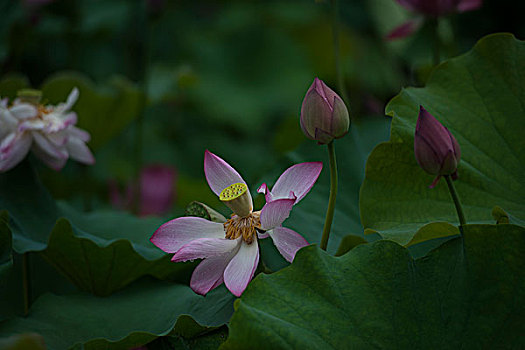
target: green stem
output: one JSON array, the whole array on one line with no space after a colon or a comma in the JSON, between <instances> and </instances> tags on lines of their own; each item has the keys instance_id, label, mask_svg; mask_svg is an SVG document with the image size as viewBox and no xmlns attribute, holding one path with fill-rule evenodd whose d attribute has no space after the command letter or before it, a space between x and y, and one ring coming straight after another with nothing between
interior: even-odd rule
<instances>
[{"instance_id":1,"label":"green stem","mask_svg":"<svg viewBox=\"0 0 525 350\"><path fill-rule=\"evenodd\" d=\"M27 316L29 312L30 304L31 293L30 292L30 283L29 260L29 252L27 252L22 255L22 259L23 287L24 309L24 315Z\"/></svg>"},{"instance_id":2,"label":"green stem","mask_svg":"<svg viewBox=\"0 0 525 350\"><path fill-rule=\"evenodd\" d=\"M454 186L450 175L444 175L447 184L456 209L460 225L459 226L460 231L462 234L463 230L463 226L467 223L466 222L462 208L460 201Z\"/></svg>"},{"instance_id":3,"label":"green stem","mask_svg":"<svg viewBox=\"0 0 525 350\"><path fill-rule=\"evenodd\" d=\"M433 64L434 66L438 65L441 61L440 50L441 46L441 42L439 36L439 31L438 29L439 23L437 18L430 19L431 23L431 27L433 39Z\"/></svg>"},{"instance_id":4,"label":"green stem","mask_svg":"<svg viewBox=\"0 0 525 350\"><path fill-rule=\"evenodd\" d=\"M344 77L341 65L340 48L339 31L340 33L339 22L339 13L337 0L331 0L332 14L332 32L333 38L334 56L336 72L338 88L342 98L346 105L348 106L348 97L346 89L344 82Z\"/></svg>"},{"instance_id":5,"label":"green stem","mask_svg":"<svg viewBox=\"0 0 525 350\"><path fill-rule=\"evenodd\" d=\"M322 236L320 245L321 249L326 250L327 248L332 223L335 211L335 207L337 191L337 185L338 181L337 174L337 167L335 150L333 140L328 145L329 160L330 170L330 181L331 179L330 192L328 206Z\"/></svg>"}]
</instances>

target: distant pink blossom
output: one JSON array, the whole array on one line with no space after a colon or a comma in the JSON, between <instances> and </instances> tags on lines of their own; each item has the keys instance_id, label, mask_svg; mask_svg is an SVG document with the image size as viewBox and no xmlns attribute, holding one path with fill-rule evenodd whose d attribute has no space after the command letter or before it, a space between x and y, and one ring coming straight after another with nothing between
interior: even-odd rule
<instances>
[{"instance_id":1,"label":"distant pink blossom","mask_svg":"<svg viewBox=\"0 0 525 350\"><path fill-rule=\"evenodd\" d=\"M78 98L78 89L74 88L68 97L67 101L56 106L48 105L32 104L16 99L10 107L6 99L0 101L0 173L11 169L24 159L30 150L48 166L58 171L65 165L67 159L71 158L82 163L90 165L95 164L95 159L86 144L90 139L89 133L76 127L77 119L76 113L70 110Z\"/></svg>"},{"instance_id":2,"label":"distant pink blossom","mask_svg":"<svg viewBox=\"0 0 525 350\"><path fill-rule=\"evenodd\" d=\"M175 195L175 184L177 176L176 170L170 166L159 164L153 164L143 168L140 174L140 186L139 215L143 216L152 215L162 215L167 213L171 209ZM117 182L113 180L109 182L109 191L110 201L114 208L125 210L129 210L132 208L135 198L133 191L135 187L131 184L127 184L123 194L119 189Z\"/></svg>"},{"instance_id":3,"label":"distant pink blossom","mask_svg":"<svg viewBox=\"0 0 525 350\"><path fill-rule=\"evenodd\" d=\"M287 169L279 178L270 192L265 183L257 190L265 194L266 202L261 211L253 211L253 204L250 192L246 183L238 172L222 159L206 150L204 164L205 176L210 187L220 200L231 208L233 212L230 219L222 223L209 221L198 217L180 217L165 223L151 237L151 242L167 253L174 253L172 260L176 262L198 259L204 259L194 270L190 283L191 288L197 293L204 295L223 283L236 297L242 294L253 277L259 261L258 239L270 237L280 253L289 262L293 261L297 251L309 243L295 231L281 226L290 213L292 207L308 193L321 172L322 164L318 162L297 164Z\"/></svg>"},{"instance_id":4,"label":"distant pink blossom","mask_svg":"<svg viewBox=\"0 0 525 350\"><path fill-rule=\"evenodd\" d=\"M395 0L403 7L417 15L417 17L409 20L396 27L387 34L386 39L389 40L394 40L404 38L410 36L422 26L424 17L436 18L448 15L454 13L461 13L479 9L482 5L483 0Z\"/></svg>"}]
</instances>

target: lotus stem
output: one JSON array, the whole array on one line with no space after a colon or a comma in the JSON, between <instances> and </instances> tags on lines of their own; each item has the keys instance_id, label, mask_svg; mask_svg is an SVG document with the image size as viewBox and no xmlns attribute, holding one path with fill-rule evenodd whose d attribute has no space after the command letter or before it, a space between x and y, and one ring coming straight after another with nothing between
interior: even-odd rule
<instances>
[{"instance_id":1,"label":"lotus stem","mask_svg":"<svg viewBox=\"0 0 525 350\"><path fill-rule=\"evenodd\" d=\"M326 250L327 248L332 223L335 211L335 207L337 191L337 182L338 184L336 157L334 143L332 140L331 142L327 144L329 156L330 176L330 192L328 206L323 231L320 245L321 249Z\"/></svg>"},{"instance_id":2,"label":"lotus stem","mask_svg":"<svg viewBox=\"0 0 525 350\"><path fill-rule=\"evenodd\" d=\"M466 225L466 222L462 207L458 196L456 191L452 180L450 175L446 175L444 176L448 186L452 199L456 208L457 213L460 225L459 224L460 233L463 234L463 226Z\"/></svg>"}]
</instances>

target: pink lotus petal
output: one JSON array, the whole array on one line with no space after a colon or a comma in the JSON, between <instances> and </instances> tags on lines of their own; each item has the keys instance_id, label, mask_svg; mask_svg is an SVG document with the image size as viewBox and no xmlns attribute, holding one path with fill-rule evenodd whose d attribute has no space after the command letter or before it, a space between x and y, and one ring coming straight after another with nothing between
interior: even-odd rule
<instances>
[{"instance_id":1,"label":"pink lotus petal","mask_svg":"<svg viewBox=\"0 0 525 350\"><path fill-rule=\"evenodd\" d=\"M79 138L80 139L85 142L89 142L91 138L89 133L86 131L81 129L74 126L69 126L69 128L67 129L70 136Z\"/></svg>"},{"instance_id":2,"label":"pink lotus petal","mask_svg":"<svg viewBox=\"0 0 525 350\"><path fill-rule=\"evenodd\" d=\"M39 147L42 151L52 157L60 159L68 159L68 154L67 150L63 147L59 147L55 145L39 132L36 131L31 133L33 138L35 142L35 146Z\"/></svg>"},{"instance_id":3,"label":"pink lotus petal","mask_svg":"<svg viewBox=\"0 0 525 350\"><path fill-rule=\"evenodd\" d=\"M95 159L89 148L87 146L81 139L74 137L70 137L66 145L66 148L72 158L84 164L91 165L95 164Z\"/></svg>"},{"instance_id":4,"label":"pink lotus petal","mask_svg":"<svg viewBox=\"0 0 525 350\"><path fill-rule=\"evenodd\" d=\"M193 272L190 283L190 286L197 294L204 295L224 282L223 274L226 268L237 251L235 249L228 253L211 257L205 259L197 266Z\"/></svg>"},{"instance_id":5,"label":"pink lotus petal","mask_svg":"<svg viewBox=\"0 0 525 350\"><path fill-rule=\"evenodd\" d=\"M226 162L222 159L207 150L205 152L204 165L204 169L207 182L214 193L219 196L223 189L235 183L241 183L246 184L238 172Z\"/></svg>"},{"instance_id":6,"label":"pink lotus petal","mask_svg":"<svg viewBox=\"0 0 525 350\"><path fill-rule=\"evenodd\" d=\"M418 30L421 26L423 22L420 18L411 19L396 27L386 35L386 40L391 41L408 37Z\"/></svg>"},{"instance_id":7,"label":"pink lotus petal","mask_svg":"<svg viewBox=\"0 0 525 350\"><path fill-rule=\"evenodd\" d=\"M21 120L34 117L38 114L37 109L33 106L29 104L25 103L21 103L16 105L15 105L9 109L10 113L16 118L20 120Z\"/></svg>"},{"instance_id":8,"label":"pink lotus petal","mask_svg":"<svg viewBox=\"0 0 525 350\"><path fill-rule=\"evenodd\" d=\"M23 160L29 151L32 141L31 136L27 133L12 133L5 138L0 145L0 171L4 172L11 169Z\"/></svg>"},{"instance_id":9,"label":"pink lotus petal","mask_svg":"<svg viewBox=\"0 0 525 350\"><path fill-rule=\"evenodd\" d=\"M288 262L293 262L296 252L301 248L308 245L308 243L301 235L294 231L288 228L282 227L278 227L268 232L274 243L280 253Z\"/></svg>"},{"instance_id":10,"label":"pink lotus petal","mask_svg":"<svg viewBox=\"0 0 525 350\"><path fill-rule=\"evenodd\" d=\"M281 225L289 216L291 210L296 200L295 198L283 198L274 200L265 204L261 211L260 216L260 220L262 229L266 230L270 230Z\"/></svg>"},{"instance_id":11,"label":"pink lotus petal","mask_svg":"<svg viewBox=\"0 0 525 350\"><path fill-rule=\"evenodd\" d=\"M257 240L254 240L252 244L248 244L243 241L242 240L240 248L236 255L232 259L226 268L224 274L224 281L226 286L235 296L240 297L253 277L259 260L259 252Z\"/></svg>"},{"instance_id":12,"label":"pink lotus petal","mask_svg":"<svg viewBox=\"0 0 525 350\"><path fill-rule=\"evenodd\" d=\"M214 256L226 254L237 248L238 249L241 238L234 240L223 238L199 238L188 243L181 247L175 254L171 260L175 262L185 261L197 259L213 257Z\"/></svg>"},{"instance_id":13,"label":"pink lotus petal","mask_svg":"<svg viewBox=\"0 0 525 350\"><path fill-rule=\"evenodd\" d=\"M77 115L75 112L71 112L69 113L63 117L63 128L65 128L71 125L75 125L77 123L78 119Z\"/></svg>"},{"instance_id":14,"label":"pink lotus petal","mask_svg":"<svg viewBox=\"0 0 525 350\"><path fill-rule=\"evenodd\" d=\"M281 198L290 198L290 191L297 197L296 203L300 201L311 189L319 176L323 166L322 162L308 162L294 165L285 170L276 182L271 191L271 194L265 199L268 201L275 200ZM258 189L261 190L262 186Z\"/></svg>"},{"instance_id":15,"label":"pink lotus petal","mask_svg":"<svg viewBox=\"0 0 525 350\"><path fill-rule=\"evenodd\" d=\"M41 147L39 147L35 144L33 144L32 151L33 154L37 157L47 166L51 168L56 171L60 171L65 165L67 161L67 158L58 158L50 155L46 152L43 151Z\"/></svg>"},{"instance_id":16,"label":"pink lotus petal","mask_svg":"<svg viewBox=\"0 0 525 350\"><path fill-rule=\"evenodd\" d=\"M68 139L68 137L67 133L63 130L62 131L54 133L51 133L46 135L49 141L50 141L58 147L63 146L67 143Z\"/></svg>"},{"instance_id":17,"label":"pink lotus petal","mask_svg":"<svg viewBox=\"0 0 525 350\"><path fill-rule=\"evenodd\" d=\"M461 0L459 4L457 6L459 12L465 12L474 10L479 9L482 5L483 1L481 0Z\"/></svg>"},{"instance_id":18,"label":"pink lotus petal","mask_svg":"<svg viewBox=\"0 0 525 350\"><path fill-rule=\"evenodd\" d=\"M201 238L225 238L224 225L196 217L180 217L164 224L158 228L150 239L152 243L167 253L175 253L184 245L194 240Z\"/></svg>"},{"instance_id":19,"label":"pink lotus petal","mask_svg":"<svg viewBox=\"0 0 525 350\"><path fill-rule=\"evenodd\" d=\"M142 169L140 177L141 191L140 215L148 215L155 214L160 215L169 211L173 203L174 197L175 196L174 189L176 178L176 172L174 168L169 166L159 164L157 165L150 165Z\"/></svg>"},{"instance_id":20,"label":"pink lotus petal","mask_svg":"<svg viewBox=\"0 0 525 350\"><path fill-rule=\"evenodd\" d=\"M31 119L23 122L18 125L18 131L21 132L28 130L34 131L38 130L42 130L46 127L46 123L42 120L36 119Z\"/></svg>"},{"instance_id":21,"label":"pink lotus petal","mask_svg":"<svg viewBox=\"0 0 525 350\"><path fill-rule=\"evenodd\" d=\"M66 103L62 104L58 106L58 110L63 113L69 111L77 101L79 96L79 92L78 88L74 87L68 96Z\"/></svg>"}]
</instances>

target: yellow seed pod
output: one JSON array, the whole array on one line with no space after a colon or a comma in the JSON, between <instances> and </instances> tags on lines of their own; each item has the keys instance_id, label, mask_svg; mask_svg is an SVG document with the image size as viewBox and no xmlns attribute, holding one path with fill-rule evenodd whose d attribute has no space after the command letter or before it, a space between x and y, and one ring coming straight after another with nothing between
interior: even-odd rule
<instances>
[{"instance_id":1,"label":"yellow seed pod","mask_svg":"<svg viewBox=\"0 0 525 350\"><path fill-rule=\"evenodd\" d=\"M222 190L219 196L220 200L232 209L232 211L240 217L247 217L251 213L253 209L253 205L251 196L249 192L246 184L242 183L235 183Z\"/></svg>"},{"instance_id":2,"label":"yellow seed pod","mask_svg":"<svg viewBox=\"0 0 525 350\"><path fill-rule=\"evenodd\" d=\"M246 184L240 183L234 183L221 191L219 198L222 201L230 201L240 197L241 196L247 191L247 187Z\"/></svg>"}]
</instances>

